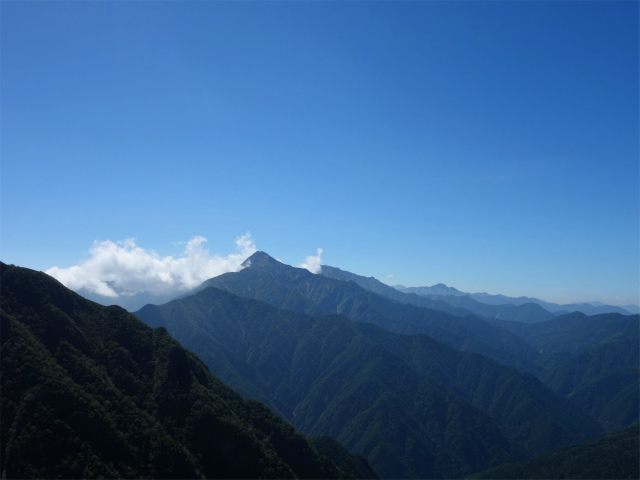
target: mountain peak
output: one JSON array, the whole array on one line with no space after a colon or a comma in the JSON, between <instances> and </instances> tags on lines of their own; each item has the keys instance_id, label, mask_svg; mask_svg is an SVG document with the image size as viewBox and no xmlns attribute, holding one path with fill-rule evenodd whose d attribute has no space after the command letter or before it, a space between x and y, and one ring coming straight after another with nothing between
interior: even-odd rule
<instances>
[{"instance_id":1,"label":"mountain peak","mask_svg":"<svg viewBox=\"0 0 640 480\"><path fill-rule=\"evenodd\" d=\"M265 266L276 265L281 263L266 253L267 252L259 251L253 254L249 257L242 263L242 267L257 266Z\"/></svg>"}]
</instances>

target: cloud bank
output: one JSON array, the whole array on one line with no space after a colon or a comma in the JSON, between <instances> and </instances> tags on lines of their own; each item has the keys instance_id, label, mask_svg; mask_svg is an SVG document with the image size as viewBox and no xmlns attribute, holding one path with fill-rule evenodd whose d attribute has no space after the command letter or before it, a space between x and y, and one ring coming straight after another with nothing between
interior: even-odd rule
<instances>
[{"instance_id":1,"label":"cloud bank","mask_svg":"<svg viewBox=\"0 0 640 480\"><path fill-rule=\"evenodd\" d=\"M67 268L53 267L45 271L69 288L76 291L83 289L102 296L114 298L131 296L143 292L159 295L174 293L194 288L206 280L227 272L234 272L240 270L243 261L257 251L254 242L249 233L236 238L236 252L223 257L212 255L204 246L208 239L198 235L186 242L183 254L176 257L171 256L161 257L152 250L146 250L136 245L135 239L114 242L110 241L95 241L89 252L91 257L78 265Z\"/></svg>"},{"instance_id":2,"label":"cloud bank","mask_svg":"<svg viewBox=\"0 0 640 480\"><path fill-rule=\"evenodd\" d=\"M322 254L322 249L318 247L316 256L307 256L306 261L300 264L298 268L305 268L312 273L316 274L320 273L322 260L321 258Z\"/></svg>"}]
</instances>

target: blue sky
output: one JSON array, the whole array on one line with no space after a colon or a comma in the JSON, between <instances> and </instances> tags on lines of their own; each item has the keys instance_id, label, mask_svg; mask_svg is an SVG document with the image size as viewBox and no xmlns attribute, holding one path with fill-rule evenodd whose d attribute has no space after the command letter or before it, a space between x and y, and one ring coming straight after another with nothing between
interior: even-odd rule
<instances>
[{"instance_id":1,"label":"blue sky","mask_svg":"<svg viewBox=\"0 0 640 480\"><path fill-rule=\"evenodd\" d=\"M243 251L235 240L249 233L254 247L296 266L321 247L323 263L395 284L418 286L442 282L464 291L525 295L560 302L596 300L619 304L639 303L639 43L637 2L463 2L411 1L259 2L27 2L1 2L1 261L41 270L79 266L91 260L100 245L161 259L188 258L187 241L208 258L226 259Z\"/></svg>"}]
</instances>

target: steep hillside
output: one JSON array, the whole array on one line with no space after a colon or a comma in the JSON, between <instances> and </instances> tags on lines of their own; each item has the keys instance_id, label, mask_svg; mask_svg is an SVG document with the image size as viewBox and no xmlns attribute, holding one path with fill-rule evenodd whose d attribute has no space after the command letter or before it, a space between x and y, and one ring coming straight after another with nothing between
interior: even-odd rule
<instances>
[{"instance_id":1,"label":"steep hillside","mask_svg":"<svg viewBox=\"0 0 640 480\"><path fill-rule=\"evenodd\" d=\"M319 453L331 459L345 471L350 473L361 479L377 479L381 478L377 472L373 470L368 461L363 455L354 454L345 449L343 446L332 437L324 435L311 438L310 441Z\"/></svg>"},{"instance_id":2,"label":"steep hillside","mask_svg":"<svg viewBox=\"0 0 640 480\"><path fill-rule=\"evenodd\" d=\"M492 323L517 335L523 339L537 350L544 356L555 356L561 358L567 355L574 355L586 350L599 343L607 343L622 339L637 338L640 324L640 315L624 315L613 313L588 316L579 312L575 312L554 318L548 321L535 324L527 324L494 320Z\"/></svg>"},{"instance_id":3,"label":"steep hillside","mask_svg":"<svg viewBox=\"0 0 640 480\"><path fill-rule=\"evenodd\" d=\"M352 322L341 316L312 317L276 308L264 303L208 287L196 294L161 306L147 306L135 314L152 326L164 326L187 346L200 354L214 372L241 392L267 402L307 435L332 435L352 451L366 455L376 470L386 477L453 478L477 470L482 463L498 463L505 458L544 451L599 434L600 428L583 413L546 388L534 377L475 353L457 351L424 335L397 335L366 322Z\"/></svg>"},{"instance_id":4,"label":"steep hillside","mask_svg":"<svg viewBox=\"0 0 640 480\"><path fill-rule=\"evenodd\" d=\"M267 402L308 436L331 435L352 451L365 455L377 471L386 478L455 478L478 469L480 464L499 464L518 451L505 440L495 422L427 376L421 375L391 352L358 333L358 325L338 316L316 318L293 312L280 310L267 304L209 287L195 295L160 306L147 306L135 314L152 326L164 326L193 350L199 352L214 372L239 391Z\"/></svg>"},{"instance_id":5,"label":"steep hillside","mask_svg":"<svg viewBox=\"0 0 640 480\"><path fill-rule=\"evenodd\" d=\"M545 384L571 401L600 421L608 431L618 430L638 421L640 398L640 324L638 315L609 314L590 316L577 312L534 325L525 325L513 322L500 322L499 325L519 335L540 351L541 357L535 368L536 374Z\"/></svg>"},{"instance_id":6,"label":"steep hillside","mask_svg":"<svg viewBox=\"0 0 640 480\"><path fill-rule=\"evenodd\" d=\"M211 286L245 297L263 301L280 308L316 316L324 314L341 314L352 320L371 323L396 333L409 334L424 333L454 348L484 354L501 362L523 368L529 368L540 355L524 341L504 329L489 324L481 317L470 315L459 317L442 311L405 304L362 288L353 282L333 279L311 273L305 269L284 265L263 252L257 252L245 262L246 267L239 272L224 274L206 281L199 289Z\"/></svg>"},{"instance_id":7,"label":"steep hillside","mask_svg":"<svg viewBox=\"0 0 640 480\"><path fill-rule=\"evenodd\" d=\"M546 369L539 374L540 379L548 386L574 403L595 418L609 431L617 430L638 422L640 409L640 354L638 337L596 345L574 356L555 368Z\"/></svg>"},{"instance_id":8,"label":"steep hillside","mask_svg":"<svg viewBox=\"0 0 640 480\"><path fill-rule=\"evenodd\" d=\"M537 457L516 463L502 466L483 472L475 474L469 478L484 479L591 479L597 480L604 479L618 480L623 479L634 480L640 478L640 466L639 443L640 431L637 424L626 429L576 445L569 446Z\"/></svg>"},{"instance_id":9,"label":"steep hillside","mask_svg":"<svg viewBox=\"0 0 640 480\"><path fill-rule=\"evenodd\" d=\"M82 298L43 273L0 264L2 386L0 442L1 478L201 478L290 478L294 477L325 478L345 477L345 473L316 451L306 439L262 404L245 400L212 375L202 361L186 350L162 328L152 329L119 307L103 307Z\"/></svg>"}]
</instances>

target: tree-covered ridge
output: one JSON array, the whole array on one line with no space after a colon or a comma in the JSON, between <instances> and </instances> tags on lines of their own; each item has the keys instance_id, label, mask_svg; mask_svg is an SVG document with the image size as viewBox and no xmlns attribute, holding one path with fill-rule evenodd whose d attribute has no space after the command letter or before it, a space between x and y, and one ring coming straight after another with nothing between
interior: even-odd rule
<instances>
[{"instance_id":1,"label":"tree-covered ridge","mask_svg":"<svg viewBox=\"0 0 640 480\"><path fill-rule=\"evenodd\" d=\"M475 474L469 478L482 479L575 479L579 480L592 479L630 479L634 480L640 478L640 464L639 443L640 431L637 424L623 430L595 439L577 445L573 445L526 460L498 467Z\"/></svg>"},{"instance_id":2,"label":"tree-covered ridge","mask_svg":"<svg viewBox=\"0 0 640 480\"><path fill-rule=\"evenodd\" d=\"M544 322L532 324L525 324L517 322L501 321L494 320L492 323L510 331L523 339L541 353L543 357L555 357L561 362L570 355L578 354L597 344L611 343L616 341L638 337L640 322L640 315L622 315L618 313L611 313L588 316L579 312L574 312Z\"/></svg>"},{"instance_id":3,"label":"tree-covered ridge","mask_svg":"<svg viewBox=\"0 0 640 480\"><path fill-rule=\"evenodd\" d=\"M483 463L497 464L507 459L548 450L600 434L600 427L585 414L542 385L536 378L476 353L457 351L425 335L397 335L367 322L354 322L337 315L314 317L279 309L265 303L209 287L193 295L158 306L149 305L135 314L151 326L164 326L187 346L198 353L216 374L242 393L267 402L306 435L332 435L350 450L366 455L376 470L386 477L456 478L482 468Z\"/></svg>"},{"instance_id":4,"label":"tree-covered ridge","mask_svg":"<svg viewBox=\"0 0 640 480\"><path fill-rule=\"evenodd\" d=\"M0 471L3 478L205 478L345 478L346 474L323 456L299 433L262 404L244 399L211 374L201 360L186 350L162 328L152 329L119 307L103 307L83 299L44 274L17 267L0 264L1 330L1 386Z\"/></svg>"},{"instance_id":5,"label":"tree-covered ridge","mask_svg":"<svg viewBox=\"0 0 640 480\"><path fill-rule=\"evenodd\" d=\"M577 405L596 419L609 431L622 429L639 420L640 406L640 316L614 313L589 316L576 312L533 325L526 325L514 322L498 322L500 326L518 335L540 351L540 357L532 369L545 384Z\"/></svg>"},{"instance_id":6,"label":"tree-covered ridge","mask_svg":"<svg viewBox=\"0 0 640 480\"><path fill-rule=\"evenodd\" d=\"M331 436L324 435L310 438L311 443L315 446L319 453L331 459L344 470L354 475L358 478L367 479L377 479L381 477L378 474L370 465L366 458L362 455L352 453L347 450Z\"/></svg>"},{"instance_id":7,"label":"tree-covered ridge","mask_svg":"<svg viewBox=\"0 0 640 480\"><path fill-rule=\"evenodd\" d=\"M498 464L514 457L511 450L516 450L502 435L492 420L426 376L419 374L384 348L372 343L358 332L357 324L338 316L315 318L278 309L264 303L234 295L211 287L195 295L160 306L147 306L135 314L151 325L164 325L177 338L181 338L195 350L202 349L203 358L219 376L241 392L267 402L306 435L332 435L352 451L366 455L374 468L386 478L456 478L481 468L481 464Z\"/></svg>"},{"instance_id":8,"label":"tree-covered ridge","mask_svg":"<svg viewBox=\"0 0 640 480\"><path fill-rule=\"evenodd\" d=\"M385 285L373 278L367 278L332 267L322 266L322 276L343 280L350 280L367 289L403 303L433 308L455 314L454 307L462 307L489 318L488 322L521 337L532 351L527 354L528 362L513 363L508 356L492 355L499 360L536 374L544 383L598 420L609 431L618 430L638 421L640 389L639 316L610 313L590 316L577 312L557 317L535 303L525 303L527 299L523 298L515 305L489 305L478 302L467 295L443 285L434 287L431 291L441 293L436 296L417 289L421 294L404 293ZM496 340L511 343L512 339L505 337ZM443 301L448 303L450 309L442 308ZM488 352L473 346L470 350ZM593 306L591 311L600 311ZM536 323L529 326L523 323Z\"/></svg>"},{"instance_id":9,"label":"tree-covered ridge","mask_svg":"<svg viewBox=\"0 0 640 480\"><path fill-rule=\"evenodd\" d=\"M538 358L538 354L531 346L515 335L487 323L484 318L475 315L455 316L443 311L407 304L367 290L350 281L338 280L311 273L305 269L292 267L279 262L263 252L257 252L245 262L246 268L238 272L224 274L204 282L200 289L211 286L246 297L266 302L276 307L315 316L323 314L339 314L355 321L372 323L395 333L408 334L423 333L456 349L481 353L504 363L521 368L529 366Z\"/></svg>"}]
</instances>

